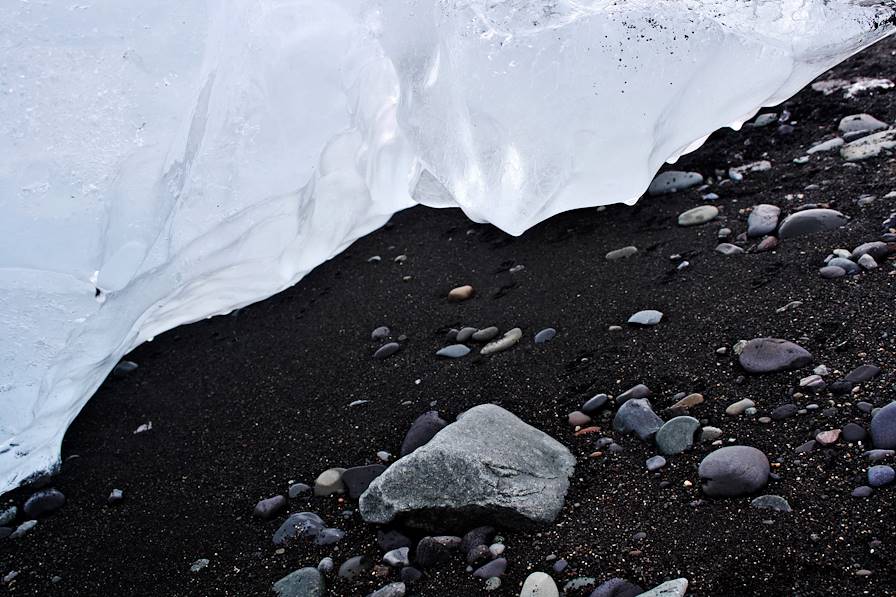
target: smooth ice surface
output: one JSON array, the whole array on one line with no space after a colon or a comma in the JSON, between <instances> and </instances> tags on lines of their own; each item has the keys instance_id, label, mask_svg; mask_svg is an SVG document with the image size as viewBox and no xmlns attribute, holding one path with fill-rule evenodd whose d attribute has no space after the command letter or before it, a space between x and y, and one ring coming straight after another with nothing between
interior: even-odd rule
<instances>
[{"instance_id":1,"label":"smooth ice surface","mask_svg":"<svg viewBox=\"0 0 896 597\"><path fill-rule=\"evenodd\" d=\"M517 234L555 213L578 207L637 200L662 163L700 145L719 126L738 126L763 106L782 102L832 65L893 31L893 7L862 0L353 0L102 0L90 3L0 2L0 338L0 492L57 463L62 433L121 356L133 347L172 327L249 304L292 285L307 272L415 201L434 206L459 206L471 217Z\"/></svg>"}]
</instances>

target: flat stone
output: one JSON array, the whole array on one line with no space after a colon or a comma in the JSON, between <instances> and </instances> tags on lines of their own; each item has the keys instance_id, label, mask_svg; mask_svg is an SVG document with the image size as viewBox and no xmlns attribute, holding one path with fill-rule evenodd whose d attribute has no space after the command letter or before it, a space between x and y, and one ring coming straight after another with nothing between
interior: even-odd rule
<instances>
[{"instance_id":1,"label":"flat stone","mask_svg":"<svg viewBox=\"0 0 896 597\"><path fill-rule=\"evenodd\" d=\"M774 205L766 204L761 204L753 207L748 219L748 226L747 233L748 237L757 237L766 235L772 233L777 228L779 217L781 212L780 208Z\"/></svg>"},{"instance_id":2,"label":"flat stone","mask_svg":"<svg viewBox=\"0 0 896 597\"><path fill-rule=\"evenodd\" d=\"M777 248L779 244L779 240L774 236L767 236L755 246L754 252L759 253L771 251Z\"/></svg>"},{"instance_id":3,"label":"flat stone","mask_svg":"<svg viewBox=\"0 0 896 597\"><path fill-rule=\"evenodd\" d=\"M420 416L413 422L402 443L400 455L403 457L429 442L439 431L446 427L447 422L440 417L438 411L428 411Z\"/></svg>"},{"instance_id":4,"label":"flat stone","mask_svg":"<svg viewBox=\"0 0 896 597\"><path fill-rule=\"evenodd\" d=\"M730 416L740 416L748 409L755 406L754 400L747 399L743 399L730 405L726 409L726 414Z\"/></svg>"},{"instance_id":5,"label":"flat stone","mask_svg":"<svg viewBox=\"0 0 896 597\"><path fill-rule=\"evenodd\" d=\"M703 205L691 209L684 212L678 216L678 224L685 227L701 225L715 219L719 214L718 208L712 205Z\"/></svg>"},{"instance_id":6,"label":"flat stone","mask_svg":"<svg viewBox=\"0 0 896 597\"><path fill-rule=\"evenodd\" d=\"M445 347L436 352L436 356L446 358L456 359L464 357L471 352L470 348L462 344L453 344Z\"/></svg>"},{"instance_id":7,"label":"flat stone","mask_svg":"<svg viewBox=\"0 0 896 597\"><path fill-rule=\"evenodd\" d=\"M843 146L845 142L843 138L837 137L833 139L818 143L805 152L810 155L821 152L825 152L837 149Z\"/></svg>"},{"instance_id":8,"label":"flat stone","mask_svg":"<svg viewBox=\"0 0 896 597\"><path fill-rule=\"evenodd\" d=\"M605 394L597 394L586 402L581 409L582 412L592 417L606 406L610 398Z\"/></svg>"},{"instance_id":9,"label":"flat stone","mask_svg":"<svg viewBox=\"0 0 896 597\"><path fill-rule=\"evenodd\" d=\"M519 328L513 328L507 332L499 339L491 342L483 347L480 352L481 355L486 355L501 352L507 350L517 343L522 337L522 330Z\"/></svg>"},{"instance_id":10,"label":"flat stone","mask_svg":"<svg viewBox=\"0 0 896 597\"><path fill-rule=\"evenodd\" d=\"M742 254L745 252L742 248L737 246L730 243L720 243L715 247L715 251L724 255L729 256Z\"/></svg>"},{"instance_id":11,"label":"flat stone","mask_svg":"<svg viewBox=\"0 0 896 597\"><path fill-rule=\"evenodd\" d=\"M461 302L470 299L474 294L474 288L469 285L465 285L452 289L448 294L448 300L452 302Z\"/></svg>"},{"instance_id":12,"label":"flat stone","mask_svg":"<svg viewBox=\"0 0 896 597\"><path fill-rule=\"evenodd\" d=\"M787 500L780 496L774 495L764 495L751 500L751 506L760 509L769 509L781 512L790 512L793 510Z\"/></svg>"},{"instance_id":13,"label":"flat stone","mask_svg":"<svg viewBox=\"0 0 896 597\"><path fill-rule=\"evenodd\" d=\"M259 501L254 508L253 515L266 520L271 518L282 510L286 505L286 499L283 495L279 495Z\"/></svg>"},{"instance_id":14,"label":"flat stone","mask_svg":"<svg viewBox=\"0 0 896 597\"><path fill-rule=\"evenodd\" d=\"M757 491L768 483L770 468L769 460L764 453L755 448L747 446L729 446L718 449L706 456L699 465L699 475L703 484L703 492L707 495L713 497L721 497L746 495Z\"/></svg>"},{"instance_id":15,"label":"flat stone","mask_svg":"<svg viewBox=\"0 0 896 597\"><path fill-rule=\"evenodd\" d=\"M472 335L472 340L479 342L486 342L490 341L499 335L499 330L496 326L492 326L479 330Z\"/></svg>"},{"instance_id":16,"label":"flat stone","mask_svg":"<svg viewBox=\"0 0 896 597\"><path fill-rule=\"evenodd\" d=\"M321 473L315 481L314 488L314 495L324 497L332 495L345 493L345 487L342 480L342 473L346 470L342 468L331 468Z\"/></svg>"},{"instance_id":17,"label":"flat stone","mask_svg":"<svg viewBox=\"0 0 896 597\"><path fill-rule=\"evenodd\" d=\"M855 423L849 423L842 428L842 436L844 440L849 443L856 443L864 440L867 436L866 430L861 426Z\"/></svg>"},{"instance_id":18,"label":"flat stone","mask_svg":"<svg viewBox=\"0 0 896 597\"><path fill-rule=\"evenodd\" d=\"M534 572L528 576L525 580L519 597L559 597L560 595L558 587L552 577L543 572Z\"/></svg>"},{"instance_id":19,"label":"flat stone","mask_svg":"<svg viewBox=\"0 0 896 597\"><path fill-rule=\"evenodd\" d=\"M636 246L628 246L608 252L605 257L609 261L615 261L628 258L637 254L638 250Z\"/></svg>"},{"instance_id":20,"label":"flat stone","mask_svg":"<svg viewBox=\"0 0 896 597\"><path fill-rule=\"evenodd\" d=\"M770 373L800 368L811 363L813 359L812 354L796 344L785 340L772 338L760 338L748 341L743 347L739 356L739 362L746 371L757 374Z\"/></svg>"},{"instance_id":21,"label":"flat stone","mask_svg":"<svg viewBox=\"0 0 896 597\"><path fill-rule=\"evenodd\" d=\"M701 434L700 438L701 442L710 442L714 441L722 436L722 430L716 427L710 426L704 426L701 430Z\"/></svg>"},{"instance_id":22,"label":"flat stone","mask_svg":"<svg viewBox=\"0 0 896 597\"><path fill-rule=\"evenodd\" d=\"M478 331L477 328L469 327L463 327L458 332L456 336L456 341L460 343L466 342L472 339L473 334L474 334Z\"/></svg>"},{"instance_id":23,"label":"flat stone","mask_svg":"<svg viewBox=\"0 0 896 597\"><path fill-rule=\"evenodd\" d=\"M374 353L373 358L380 360L385 359L393 355L399 351L401 347L397 342L393 342L384 345L381 347Z\"/></svg>"},{"instance_id":24,"label":"flat stone","mask_svg":"<svg viewBox=\"0 0 896 597\"><path fill-rule=\"evenodd\" d=\"M875 365L863 364L849 372L844 379L849 382L855 384L863 383L869 381L881 373L881 369Z\"/></svg>"},{"instance_id":25,"label":"flat stone","mask_svg":"<svg viewBox=\"0 0 896 597\"><path fill-rule=\"evenodd\" d=\"M484 565L473 572L474 577L486 579L501 576L505 573L507 565L507 560L504 558L496 558L496 559Z\"/></svg>"},{"instance_id":26,"label":"flat stone","mask_svg":"<svg viewBox=\"0 0 896 597\"><path fill-rule=\"evenodd\" d=\"M863 498L868 497L873 494L873 489L869 486L860 486L852 491L851 496L856 497Z\"/></svg>"},{"instance_id":27,"label":"flat stone","mask_svg":"<svg viewBox=\"0 0 896 597\"><path fill-rule=\"evenodd\" d=\"M374 329L371 334L371 339L375 341L379 341L385 339L389 337L391 333L390 329L386 326L381 326Z\"/></svg>"},{"instance_id":28,"label":"flat stone","mask_svg":"<svg viewBox=\"0 0 896 597\"><path fill-rule=\"evenodd\" d=\"M784 219L779 228L779 237L783 240L796 237L830 231L840 228L848 222L846 216L835 210L820 208L813 208L794 213Z\"/></svg>"},{"instance_id":29,"label":"flat stone","mask_svg":"<svg viewBox=\"0 0 896 597\"><path fill-rule=\"evenodd\" d=\"M879 410L873 417L871 423L870 431L874 448L891 450L896 448L896 402L892 402Z\"/></svg>"},{"instance_id":30,"label":"flat stone","mask_svg":"<svg viewBox=\"0 0 896 597\"><path fill-rule=\"evenodd\" d=\"M830 260L827 265L829 267L838 267L844 270L849 275L854 275L860 273L861 269L856 263L848 259L837 257Z\"/></svg>"},{"instance_id":31,"label":"flat stone","mask_svg":"<svg viewBox=\"0 0 896 597\"><path fill-rule=\"evenodd\" d=\"M472 526L478 518L516 528L551 523L562 508L576 460L567 448L546 434L528 425L509 412L495 405L486 404L469 409L424 446L393 464L371 484L360 500L360 512L368 523L383 524L399 519L413 526L443 528L453 525Z\"/></svg>"},{"instance_id":32,"label":"flat stone","mask_svg":"<svg viewBox=\"0 0 896 597\"><path fill-rule=\"evenodd\" d=\"M620 394L616 398L617 404L622 404L632 399L637 399L649 397L652 393L648 386L644 384L638 384Z\"/></svg>"},{"instance_id":33,"label":"flat stone","mask_svg":"<svg viewBox=\"0 0 896 597\"><path fill-rule=\"evenodd\" d=\"M697 393L693 393L686 396L671 406L669 410L678 411L686 411L704 402L704 398L702 394Z\"/></svg>"},{"instance_id":34,"label":"flat stone","mask_svg":"<svg viewBox=\"0 0 896 597\"><path fill-rule=\"evenodd\" d=\"M824 266L819 269L819 273L822 278L827 279L834 279L843 277L847 275L846 270L840 267L834 266Z\"/></svg>"},{"instance_id":35,"label":"flat stone","mask_svg":"<svg viewBox=\"0 0 896 597\"><path fill-rule=\"evenodd\" d=\"M849 162L859 161L879 156L884 150L888 150L896 148L896 129L891 129L872 134L847 144L840 148L840 156Z\"/></svg>"},{"instance_id":36,"label":"flat stone","mask_svg":"<svg viewBox=\"0 0 896 597\"><path fill-rule=\"evenodd\" d=\"M542 344L550 341L556 336L557 332L554 328L545 328L537 333L534 338L534 342L537 344Z\"/></svg>"},{"instance_id":37,"label":"flat stone","mask_svg":"<svg viewBox=\"0 0 896 597\"><path fill-rule=\"evenodd\" d=\"M815 438L816 442L823 446L827 446L836 443L840 436L841 430L839 429L833 429L820 432L816 434Z\"/></svg>"},{"instance_id":38,"label":"flat stone","mask_svg":"<svg viewBox=\"0 0 896 597\"><path fill-rule=\"evenodd\" d=\"M875 450L870 450L863 453L863 456L874 462L886 459L892 457L896 455L896 451L889 449L873 449Z\"/></svg>"},{"instance_id":39,"label":"flat stone","mask_svg":"<svg viewBox=\"0 0 896 597\"><path fill-rule=\"evenodd\" d=\"M29 532L38 525L38 520L29 520L20 524L9 536L10 539L15 539L19 538L23 536Z\"/></svg>"},{"instance_id":40,"label":"flat stone","mask_svg":"<svg viewBox=\"0 0 896 597\"><path fill-rule=\"evenodd\" d=\"M648 187L648 193L651 195L658 195L671 193L686 189L703 184L703 176L695 172L671 171L665 171L657 175Z\"/></svg>"},{"instance_id":41,"label":"flat stone","mask_svg":"<svg viewBox=\"0 0 896 597\"><path fill-rule=\"evenodd\" d=\"M890 465L874 465L869 468L867 473L868 485L872 487L881 487L892 483L896 477L896 471Z\"/></svg>"},{"instance_id":42,"label":"flat stone","mask_svg":"<svg viewBox=\"0 0 896 597\"><path fill-rule=\"evenodd\" d=\"M410 565L409 553L411 548L407 547L401 547L387 552L383 557L383 562L392 567L398 567Z\"/></svg>"},{"instance_id":43,"label":"flat stone","mask_svg":"<svg viewBox=\"0 0 896 597\"><path fill-rule=\"evenodd\" d=\"M624 434L635 433L641 439L645 441L653 437L663 424L662 419L655 414L648 399L630 399L620 406L613 420L613 426L616 431Z\"/></svg>"},{"instance_id":44,"label":"flat stone","mask_svg":"<svg viewBox=\"0 0 896 597\"><path fill-rule=\"evenodd\" d=\"M682 597L686 594L689 582L684 578L680 578L674 580L668 581L650 590L643 593L637 597Z\"/></svg>"},{"instance_id":45,"label":"flat stone","mask_svg":"<svg viewBox=\"0 0 896 597\"><path fill-rule=\"evenodd\" d=\"M656 433L655 440L657 446L660 452L665 455L674 455L685 451L689 449L693 446L695 433L700 429L700 422L695 418L688 416L678 416L664 423Z\"/></svg>"},{"instance_id":46,"label":"flat stone","mask_svg":"<svg viewBox=\"0 0 896 597\"><path fill-rule=\"evenodd\" d=\"M339 567L338 574L339 577L347 580L352 580L367 572L373 566L373 562L367 557L362 555L352 557L347 560Z\"/></svg>"},{"instance_id":47,"label":"flat stone","mask_svg":"<svg viewBox=\"0 0 896 597\"><path fill-rule=\"evenodd\" d=\"M580 411L574 411L568 415L568 421L571 426L584 426L591 422L591 417Z\"/></svg>"},{"instance_id":48,"label":"flat stone","mask_svg":"<svg viewBox=\"0 0 896 597\"><path fill-rule=\"evenodd\" d=\"M893 251L890 245L881 241L873 241L861 244L853 250L850 255L852 259L856 260L867 254L879 261L887 259Z\"/></svg>"},{"instance_id":49,"label":"flat stone","mask_svg":"<svg viewBox=\"0 0 896 597\"><path fill-rule=\"evenodd\" d=\"M372 465L359 466L346 469L342 474L342 480L347 490L349 497L357 500L369 486L371 482L385 471L387 467L381 464L370 464Z\"/></svg>"},{"instance_id":50,"label":"flat stone","mask_svg":"<svg viewBox=\"0 0 896 597\"><path fill-rule=\"evenodd\" d=\"M841 119L838 129L846 139L854 138L858 135L867 134L889 128L887 124L868 114L863 113L848 116Z\"/></svg>"},{"instance_id":51,"label":"flat stone","mask_svg":"<svg viewBox=\"0 0 896 597\"><path fill-rule=\"evenodd\" d=\"M322 574L315 568L303 568L293 572L274 583L273 590L278 597L323 597L325 594L325 583Z\"/></svg>"},{"instance_id":52,"label":"flat stone","mask_svg":"<svg viewBox=\"0 0 896 597\"><path fill-rule=\"evenodd\" d=\"M33 518L48 514L60 508L65 504L66 498L60 491L51 488L38 491L31 495L25 503L23 509L26 515Z\"/></svg>"},{"instance_id":53,"label":"flat stone","mask_svg":"<svg viewBox=\"0 0 896 597\"><path fill-rule=\"evenodd\" d=\"M646 460L645 465L649 472L654 472L667 465L667 461L664 457L660 455L656 455Z\"/></svg>"},{"instance_id":54,"label":"flat stone","mask_svg":"<svg viewBox=\"0 0 896 597\"><path fill-rule=\"evenodd\" d=\"M645 326L653 326L658 324L661 320L663 316L662 312L655 310L643 310L634 314L629 318L628 323L632 325Z\"/></svg>"}]
</instances>

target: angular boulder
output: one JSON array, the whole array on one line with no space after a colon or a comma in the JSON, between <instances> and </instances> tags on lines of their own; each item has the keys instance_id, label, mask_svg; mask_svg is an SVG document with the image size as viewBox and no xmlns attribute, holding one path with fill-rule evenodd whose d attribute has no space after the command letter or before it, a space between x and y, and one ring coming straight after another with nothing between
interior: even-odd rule
<instances>
[{"instance_id":1,"label":"angular boulder","mask_svg":"<svg viewBox=\"0 0 896 597\"><path fill-rule=\"evenodd\" d=\"M360 500L360 511L366 522L384 524L397 520L422 528L470 526L478 522L495 523L511 527L528 527L552 522L561 510L576 460L567 448L546 434L525 423L511 413L495 405L487 404L475 407L462 414L455 423L447 426L425 445L397 461L373 481Z\"/></svg>"}]
</instances>

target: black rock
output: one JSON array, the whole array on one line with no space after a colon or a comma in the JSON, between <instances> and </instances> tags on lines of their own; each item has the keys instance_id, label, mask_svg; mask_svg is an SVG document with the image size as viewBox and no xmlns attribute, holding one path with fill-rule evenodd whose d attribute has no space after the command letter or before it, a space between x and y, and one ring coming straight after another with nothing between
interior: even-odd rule
<instances>
[{"instance_id":1,"label":"black rock","mask_svg":"<svg viewBox=\"0 0 896 597\"><path fill-rule=\"evenodd\" d=\"M585 414L592 417L603 408L605 407L609 399L609 397L605 394L597 394L586 402L581 408L580 410Z\"/></svg>"},{"instance_id":2,"label":"black rock","mask_svg":"<svg viewBox=\"0 0 896 597\"><path fill-rule=\"evenodd\" d=\"M416 549L414 561L422 568L431 568L449 561L453 553L460 545L462 541L460 537L450 536L427 536L420 540Z\"/></svg>"},{"instance_id":3,"label":"black rock","mask_svg":"<svg viewBox=\"0 0 896 597\"><path fill-rule=\"evenodd\" d=\"M833 395L844 395L848 394L853 390L854 384L848 381L844 380L840 380L830 384L829 389Z\"/></svg>"},{"instance_id":4,"label":"black rock","mask_svg":"<svg viewBox=\"0 0 896 597\"><path fill-rule=\"evenodd\" d=\"M381 464L374 464L350 468L344 471L342 475L342 480L346 487L348 495L354 499L358 499L368 487L373 480L385 471L387 467Z\"/></svg>"},{"instance_id":5,"label":"black rock","mask_svg":"<svg viewBox=\"0 0 896 597\"><path fill-rule=\"evenodd\" d=\"M859 384L870 380L877 376L880 372L880 368L874 365L864 364L849 372L845 377L844 380L855 384Z\"/></svg>"},{"instance_id":6,"label":"black rock","mask_svg":"<svg viewBox=\"0 0 896 597\"><path fill-rule=\"evenodd\" d=\"M841 436L847 443L854 443L862 441L866 438L867 434L866 430L861 426L855 423L849 423L843 427L841 432Z\"/></svg>"},{"instance_id":7,"label":"black rock","mask_svg":"<svg viewBox=\"0 0 896 597\"><path fill-rule=\"evenodd\" d=\"M638 399L645 398L651 395L651 391L645 384L639 384L626 391L616 397L617 404L622 404L632 399Z\"/></svg>"},{"instance_id":8,"label":"black rock","mask_svg":"<svg viewBox=\"0 0 896 597\"><path fill-rule=\"evenodd\" d=\"M776 420L783 420L789 418L793 416L798 412L799 408L796 404L788 403L790 404L785 404L778 407L771 412L771 417Z\"/></svg>"},{"instance_id":9,"label":"black rock","mask_svg":"<svg viewBox=\"0 0 896 597\"><path fill-rule=\"evenodd\" d=\"M13 530L12 528L8 527L0 527L0 540L7 538L8 536L12 534Z\"/></svg>"},{"instance_id":10,"label":"black rock","mask_svg":"<svg viewBox=\"0 0 896 597\"><path fill-rule=\"evenodd\" d=\"M465 534L462 539L461 548L462 552L466 554L475 547L483 545L490 545L496 534L496 528L489 526L482 526L473 529Z\"/></svg>"},{"instance_id":11,"label":"black rock","mask_svg":"<svg viewBox=\"0 0 896 597\"><path fill-rule=\"evenodd\" d=\"M408 566L401 569L400 574L401 581L409 585L419 580L422 576L422 572L416 568Z\"/></svg>"},{"instance_id":12,"label":"black rock","mask_svg":"<svg viewBox=\"0 0 896 597\"><path fill-rule=\"evenodd\" d=\"M385 359L393 355L399 351L401 347L399 343L394 342L383 345L374 353L373 358L380 360Z\"/></svg>"},{"instance_id":13,"label":"black rock","mask_svg":"<svg viewBox=\"0 0 896 597\"><path fill-rule=\"evenodd\" d=\"M473 576L479 578L485 579L502 576L506 570L507 564L507 560L504 558L497 558L474 571Z\"/></svg>"},{"instance_id":14,"label":"black rock","mask_svg":"<svg viewBox=\"0 0 896 597\"><path fill-rule=\"evenodd\" d=\"M437 411L428 411L416 419L407 433L402 444L401 451L401 456L405 456L427 443L440 431L448 424L440 417Z\"/></svg>"},{"instance_id":15,"label":"black rock","mask_svg":"<svg viewBox=\"0 0 896 597\"><path fill-rule=\"evenodd\" d=\"M395 530L381 530L377 532L377 543L384 552L388 552L397 549L412 546L412 540L400 532Z\"/></svg>"},{"instance_id":16,"label":"black rock","mask_svg":"<svg viewBox=\"0 0 896 597\"><path fill-rule=\"evenodd\" d=\"M487 561L492 559L492 554L488 546L484 545L477 545L466 551L466 559L468 564L472 565Z\"/></svg>"},{"instance_id":17,"label":"black rock","mask_svg":"<svg viewBox=\"0 0 896 597\"><path fill-rule=\"evenodd\" d=\"M50 513L62 507L65 503L65 497L60 491L51 488L36 492L24 503L24 513L33 518Z\"/></svg>"}]
</instances>

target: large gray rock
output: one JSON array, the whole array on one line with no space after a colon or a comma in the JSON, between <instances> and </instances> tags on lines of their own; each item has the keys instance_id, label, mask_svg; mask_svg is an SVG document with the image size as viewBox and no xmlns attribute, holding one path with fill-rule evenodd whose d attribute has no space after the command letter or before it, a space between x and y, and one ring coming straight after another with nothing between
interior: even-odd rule
<instances>
[{"instance_id":1,"label":"large gray rock","mask_svg":"<svg viewBox=\"0 0 896 597\"><path fill-rule=\"evenodd\" d=\"M561 510L576 460L568 449L546 434L528 425L501 407L488 404L475 407L462 414L456 422L444 428L427 444L397 461L373 481L360 500L360 512L367 522L383 524L399 519L411 525L425 528L464 525L468 527L477 522L493 522L513 527L524 527L552 522Z\"/></svg>"},{"instance_id":2,"label":"large gray rock","mask_svg":"<svg viewBox=\"0 0 896 597\"><path fill-rule=\"evenodd\" d=\"M768 338L759 338L748 341L744 346L739 356L740 365L749 373L770 373L800 368L813 362L813 355L797 344L782 339Z\"/></svg>"},{"instance_id":3,"label":"large gray rock","mask_svg":"<svg viewBox=\"0 0 896 597\"><path fill-rule=\"evenodd\" d=\"M781 239L785 239L834 230L846 224L848 220L843 214L835 210L816 208L797 212L784 219L779 228L779 235Z\"/></svg>"},{"instance_id":4,"label":"large gray rock","mask_svg":"<svg viewBox=\"0 0 896 597\"><path fill-rule=\"evenodd\" d=\"M302 568L291 573L278 581L273 585L273 589L278 597L322 597L325 593L324 579L320 572L314 568Z\"/></svg>"},{"instance_id":5,"label":"large gray rock","mask_svg":"<svg viewBox=\"0 0 896 597\"><path fill-rule=\"evenodd\" d=\"M770 466L767 456L761 451L749 446L729 446L718 449L706 456L700 464L698 473L703 483L703 491L707 496L717 497L736 496L750 494L765 486L768 481Z\"/></svg>"}]
</instances>

